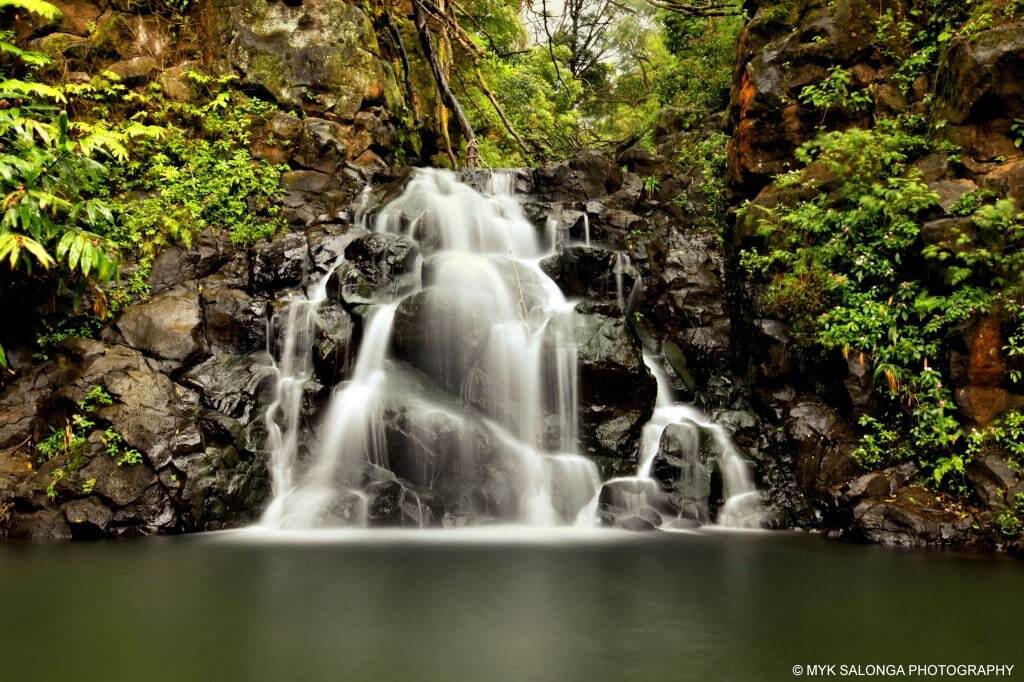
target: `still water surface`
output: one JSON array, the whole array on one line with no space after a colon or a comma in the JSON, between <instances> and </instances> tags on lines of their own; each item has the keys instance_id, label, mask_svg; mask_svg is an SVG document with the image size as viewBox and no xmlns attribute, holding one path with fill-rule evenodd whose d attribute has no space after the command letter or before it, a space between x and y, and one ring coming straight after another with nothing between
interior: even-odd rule
<instances>
[{"instance_id":1,"label":"still water surface","mask_svg":"<svg viewBox=\"0 0 1024 682\"><path fill-rule=\"evenodd\" d=\"M734 533L627 535L609 532L503 533L468 531L456 533L344 533L332 536L298 535L281 542L246 533L50 546L0 546L0 607L5 628L0 637L0 680L161 681L412 681L792 680L793 665L815 663L1014 663L1016 678L1023 679L1024 561L846 545L796 533Z\"/></svg>"}]
</instances>

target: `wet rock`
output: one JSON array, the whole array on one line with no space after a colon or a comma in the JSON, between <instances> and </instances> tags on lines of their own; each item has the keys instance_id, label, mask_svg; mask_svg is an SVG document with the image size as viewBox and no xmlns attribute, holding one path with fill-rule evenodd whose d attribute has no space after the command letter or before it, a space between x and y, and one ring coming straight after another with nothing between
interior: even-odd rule
<instances>
[{"instance_id":1,"label":"wet rock","mask_svg":"<svg viewBox=\"0 0 1024 682\"><path fill-rule=\"evenodd\" d=\"M317 376L324 385L332 386L347 376L350 362L354 358L355 350L353 343L353 337L355 330L354 322L347 312L338 304L326 303L320 306L315 314L312 359Z\"/></svg>"},{"instance_id":2,"label":"wet rock","mask_svg":"<svg viewBox=\"0 0 1024 682\"><path fill-rule=\"evenodd\" d=\"M72 539L72 533L61 513L49 510L40 510L30 513L17 514L13 517L7 532L8 539L42 541L67 540Z\"/></svg>"},{"instance_id":3,"label":"wet rock","mask_svg":"<svg viewBox=\"0 0 1024 682\"><path fill-rule=\"evenodd\" d=\"M84 480L95 479L94 493L102 496L118 507L123 507L139 500L150 486L157 482L156 474L146 463L118 465L114 457L107 456L106 453L101 453L91 459L91 462L80 471L80 477Z\"/></svg>"},{"instance_id":4,"label":"wet rock","mask_svg":"<svg viewBox=\"0 0 1024 682\"><path fill-rule=\"evenodd\" d=\"M594 307L580 304L564 323L576 347L578 362L579 430L581 450L592 457L635 458L641 428L651 416L657 392L656 382L643 361L640 342L622 317L613 317L597 311ZM559 324L552 324L549 336L559 333Z\"/></svg>"},{"instance_id":5,"label":"wet rock","mask_svg":"<svg viewBox=\"0 0 1024 682\"><path fill-rule=\"evenodd\" d=\"M871 472L856 478L837 489L837 496L846 503L854 502L863 498L879 498L888 496L892 490L893 486L888 476L882 472Z\"/></svg>"},{"instance_id":6,"label":"wet rock","mask_svg":"<svg viewBox=\"0 0 1024 682\"><path fill-rule=\"evenodd\" d=\"M479 360L489 336L493 318L492 303L487 296L479 292L469 292L449 287L433 287L413 294L402 300L395 313L392 341L393 355L425 373L451 395L458 396L473 367Z\"/></svg>"},{"instance_id":7,"label":"wet rock","mask_svg":"<svg viewBox=\"0 0 1024 682\"><path fill-rule=\"evenodd\" d=\"M252 279L254 288L259 292L269 293L277 290L302 284L308 269L308 246L305 235L299 232L289 232L278 236L258 251L253 263Z\"/></svg>"},{"instance_id":8,"label":"wet rock","mask_svg":"<svg viewBox=\"0 0 1024 682\"><path fill-rule=\"evenodd\" d=\"M606 520L634 515L645 507L660 503L661 496L655 480L636 477L610 479L601 485L598 502L600 512Z\"/></svg>"},{"instance_id":9,"label":"wet rock","mask_svg":"<svg viewBox=\"0 0 1024 682\"><path fill-rule=\"evenodd\" d=\"M623 178L622 171L608 156L594 152L581 152L567 161L541 167L534 172L534 185L537 196L548 201L584 201L600 198L614 193L621 187Z\"/></svg>"},{"instance_id":10,"label":"wet rock","mask_svg":"<svg viewBox=\"0 0 1024 682\"><path fill-rule=\"evenodd\" d=\"M127 445L143 452L153 466L159 468L171 459L193 451L200 446L202 436L194 420L194 396L189 396L187 390L171 382L165 375L151 370L142 363L101 373L101 383L114 398L116 403L99 409L98 415L109 422L124 439ZM91 370L102 370L106 357L91 363ZM84 374L88 377L88 365Z\"/></svg>"},{"instance_id":11,"label":"wet rock","mask_svg":"<svg viewBox=\"0 0 1024 682\"><path fill-rule=\"evenodd\" d=\"M874 381L872 370L867 358L862 354L850 354L847 359L848 374L842 382L845 388L851 404L855 410L862 411L868 407L871 401Z\"/></svg>"},{"instance_id":12,"label":"wet rock","mask_svg":"<svg viewBox=\"0 0 1024 682\"><path fill-rule=\"evenodd\" d=\"M171 245L163 249L156 257L147 282L153 293L160 293L193 280L201 279L213 274L238 255L230 240L227 230L208 228L197 236L189 250L177 245Z\"/></svg>"},{"instance_id":13,"label":"wet rock","mask_svg":"<svg viewBox=\"0 0 1024 682\"><path fill-rule=\"evenodd\" d=\"M428 490L413 490L412 487L396 479L391 479L372 484L368 488L368 492L372 497L368 510L368 521L370 525L397 527L423 528L437 525L441 517L434 508L440 506Z\"/></svg>"},{"instance_id":14,"label":"wet rock","mask_svg":"<svg viewBox=\"0 0 1024 682\"><path fill-rule=\"evenodd\" d=\"M1012 468L1008 456L992 449L973 459L967 470L967 478L985 507L995 510L1001 510L1013 504L1019 492L1024 492L1024 479Z\"/></svg>"},{"instance_id":15,"label":"wet rock","mask_svg":"<svg viewBox=\"0 0 1024 682\"><path fill-rule=\"evenodd\" d=\"M677 516L705 523L709 520L709 502L712 492L712 470L716 475L716 487L721 493L721 479L716 467L718 452L713 434L694 422L687 422L667 425L662 435L658 451L652 463L651 476L659 483L664 499Z\"/></svg>"},{"instance_id":16,"label":"wet rock","mask_svg":"<svg viewBox=\"0 0 1024 682\"><path fill-rule=\"evenodd\" d=\"M802 400L789 406L785 427L785 433L796 452L796 464L797 480L804 491L820 495L825 494L832 487L844 483L857 474L859 468L850 454L855 446L856 438L851 429L835 409L815 400Z\"/></svg>"},{"instance_id":17,"label":"wet rock","mask_svg":"<svg viewBox=\"0 0 1024 682\"><path fill-rule=\"evenodd\" d=\"M541 269L558 284L565 295L570 298L584 297L591 301L617 302L620 285L624 300L628 299L637 278L635 269L627 267L615 252L597 248L578 245L562 247L557 254L543 259L540 264Z\"/></svg>"},{"instance_id":18,"label":"wet rock","mask_svg":"<svg viewBox=\"0 0 1024 682\"><path fill-rule=\"evenodd\" d=\"M202 333L202 315L196 291L181 287L156 296L145 302L128 308L115 323L129 346L162 359L182 361L205 351L205 340Z\"/></svg>"},{"instance_id":19,"label":"wet rock","mask_svg":"<svg viewBox=\"0 0 1024 682\"><path fill-rule=\"evenodd\" d=\"M77 539L92 539L106 536L113 514L109 508L94 496L70 501L62 505L61 509L73 536Z\"/></svg>"},{"instance_id":20,"label":"wet rock","mask_svg":"<svg viewBox=\"0 0 1024 682\"><path fill-rule=\"evenodd\" d=\"M157 482L146 489L137 500L125 507L114 511L112 526L117 535L128 537L172 532L178 529L179 515L163 487Z\"/></svg>"},{"instance_id":21,"label":"wet rock","mask_svg":"<svg viewBox=\"0 0 1024 682\"><path fill-rule=\"evenodd\" d=\"M644 532L653 531L657 529L661 522L661 518L648 515L644 516L637 515L624 518L620 520L616 520L616 526L625 530L636 532Z\"/></svg>"},{"instance_id":22,"label":"wet rock","mask_svg":"<svg viewBox=\"0 0 1024 682\"><path fill-rule=\"evenodd\" d=\"M253 352L264 348L266 344L265 301L253 297L243 290L232 287L226 282L211 278L205 281L200 292L200 299L203 309L205 325L205 337L210 348L216 352Z\"/></svg>"},{"instance_id":23,"label":"wet rock","mask_svg":"<svg viewBox=\"0 0 1024 682\"><path fill-rule=\"evenodd\" d=\"M978 122L1000 117L1013 118L1024 113L1024 87L1017 76L1024 68L1024 28L1017 24L1009 24L969 35L957 36L951 42L937 74L936 101L938 115L954 124Z\"/></svg>"},{"instance_id":24,"label":"wet rock","mask_svg":"<svg viewBox=\"0 0 1024 682\"><path fill-rule=\"evenodd\" d=\"M51 393L53 386L67 380L71 367L56 367L51 365L34 367L6 387L0 397L0 450L15 449L21 444L26 443L33 434L33 427L40 409Z\"/></svg>"},{"instance_id":25,"label":"wet rock","mask_svg":"<svg viewBox=\"0 0 1024 682\"><path fill-rule=\"evenodd\" d=\"M345 248L345 257L347 264L337 269L328 282L328 295L333 299L342 301L348 306L389 301L408 291L416 284L418 277L419 252L415 242L404 236L382 233L370 233L352 240Z\"/></svg>"},{"instance_id":26,"label":"wet rock","mask_svg":"<svg viewBox=\"0 0 1024 682\"><path fill-rule=\"evenodd\" d=\"M783 378L791 374L795 368L789 326L777 320L765 319L758 319L753 322L755 337L752 346L759 359L759 368L761 375L768 379L775 380Z\"/></svg>"},{"instance_id":27,"label":"wet rock","mask_svg":"<svg viewBox=\"0 0 1024 682\"><path fill-rule=\"evenodd\" d=\"M470 414L464 415L435 404L435 409L423 410L415 395L417 391L408 389L401 391L389 391L383 411L385 437L388 444L388 465L400 479L418 487L430 490L448 513L464 517L515 519L521 517L521 495L527 473L520 450L501 441Z\"/></svg>"},{"instance_id":28,"label":"wet rock","mask_svg":"<svg viewBox=\"0 0 1024 682\"><path fill-rule=\"evenodd\" d=\"M733 136L730 144L729 171L735 186L757 189L771 177L787 169L795 148L815 135L819 126L841 127L858 121L859 113L836 109L823 112L814 107L801 105L799 96L804 87L819 83L827 77L828 65L840 65L849 69L856 79L856 86L863 87L874 80L872 45L865 37L874 35L879 12L878 8L862 0L839 0L831 4L803 3L781 6L760 5L739 40L738 64L730 98L729 120Z\"/></svg>"},{"instance_id":29,"label":"wet rock","mask_svg":"<svg viewBox=\"0 0 1024 682\"><path fill-rule=\"evenodd\" d=\"M243 355L223 354L213 356L191 370L182 377L182 383L198 390L204 405L230 417L238 419L245 423L251 421L266 404L271 379L269 370L262 355Z\"/></svg>"},{"instance_id":30,"label":"wet rock","mask_svg":"<svg viewBox=\"0 0 1024 682\"><path fill-rule=\"evenodd\" d=\"M185 479L181 494L181 501L190 526L198 530L213 530L241 526L256 520L265 506L270 494L269 472L265 454L238 449L232 445L209 447L203 452L192 456L180 463Z\"/></svg>"},{"instance_id":31,"label":"wet rock","mask_svg":"<svg viewBox=\"0 0 1024 682\"><path fill-rule=\"evenodd\" d=\"M941 504L932 494L920 487L909 487L898 490L892 500L867 499L854 506L851 534L859 539L882 544L915 547L938 546L962 546L970 542L972 518L944 510Z\"/></svg>"}]
</instances>

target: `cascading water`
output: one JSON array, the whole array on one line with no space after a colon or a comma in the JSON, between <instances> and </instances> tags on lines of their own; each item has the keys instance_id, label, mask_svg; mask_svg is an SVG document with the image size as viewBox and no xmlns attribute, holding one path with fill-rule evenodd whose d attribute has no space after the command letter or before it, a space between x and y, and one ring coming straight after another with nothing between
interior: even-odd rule
<instances>
[{"instance_id":1,"label":"cascading water","mask_svg":"<svg viewBox=\"0 0 1024 682\"><path fill-rule=\"evenodd\" d=\"M699 461L702 450L711 449L709 465L718 467L723 485L723 505L718 511L717 524L721 526L743 528L759 528L763 526L765 514L758 492L753 482L748 463L733 443L727 431L694 406L672 402L672 391L667 377L658 365L645 355L644 360L656 378L658 385L658 396L654 413L642 432L639 464L636 476L625 480L635 483L631 497L624 502L632 506L643 505L658 506L659 486L653 474L653 468L666 430L670 425L685 432L682 456L700 470L706 464ZM707 519L707 497L696 500L696 509L690 509L690 520ZM668 518L667 522L670 527L675 519ZM690 482L682 481L683 486Z\"/></svg>"},{"instance_id":2,"label":"cascading water","mask_svg":"<svg viewBox=\"0 0 1024 682\"><path fill-rule=\"evenodd\" d=\"M596 464L578 452L579 406L576 350L571 325L574 306L538 264L558 247L558 228L550 222L542 236L525 217L512 191L513 175L492 172L482 193L461 182L450 172L423 168L413 173L400 196L369 218L369 189L356 202L356 224L388 239L404 240L420 253L409 283L362 297L354 308L364 321L362 337L353 371L337 383L316 425L303 412L313 371L311 347L317 311L327 300L331 272L287 306L277 351L275 397L266 414L274 498L263 517L264 526L297 529L372 523L383 516L400 525L460 525L500 521L539 525L597 525L602 485ZM721 436L719 461L728 498L718 516L720 524L754 525L759 505L744 462L723 431L692 408L671 404L659 372L659 405L644 431L638 482L653 484L650 469L663 431L672 422L692 423ZM620 255L616 268L620 307L628 303L620 281L629 261Z\"/></svg>"}]
</instances>

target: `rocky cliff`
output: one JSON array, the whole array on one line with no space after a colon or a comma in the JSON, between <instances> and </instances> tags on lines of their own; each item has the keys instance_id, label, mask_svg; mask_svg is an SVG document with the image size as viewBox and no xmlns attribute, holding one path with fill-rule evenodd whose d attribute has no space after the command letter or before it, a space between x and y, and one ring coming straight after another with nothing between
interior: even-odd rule
<instances>
[{"instance_id":1,"label":"rocky cliff","mask_svg":"<svg viewBox=\"0 0 1024 682\"><path fill-rule=\"evenodd\" d=\"M1024 25L1012 22L994 26L967 24L967 30L940 39L924 64L909 68L905 54L881 37L892 16L928 21L903 2L876 4L841 0L834 2L754 3L751 19L741 36L729 114L731 133L729 170L732 186L754 206L771 207L796 202L820 190L813 180L783 189L768 183L775 175L795 168L794 150L823 131L870 126L886 118L915 115L930 122L935 139L946 141L946 152L930 153L915 163L921 178L938 197L938 207L925 220L918 249L931 243L950 243L971 220L955 209L959 199L980 195L1024 200L1024 159L1014 141L1013 126L1024 114L1020 75L1024 70ZM785 433L785 443L775 457L791 461L790 469L806 509L817 515L817 523L849 537L902 545L990 545L1003 539L984 531L1024 487L1009 453L992 447L969 465L967 476L974 491L971 505L955 509L922 486L915 463L865 474L851 457L856 419L874 406L877 396L870 364L863 356L833 357L813 365L799 365L792 351L790 320L770 314L759 303L760 282L750 279L743 291L739 353L748 360L752 399L760 415ZM1014 360L1005 353L1010 321L998 312L977 317L958 328L948 356L936 359L953 382L952 390L961 419L973 428L983 427L1022 401L1009 379ZM859 106L820 108L801 96L806 88L826 80L837 66L851 76L849 87L870 94ZM759 245L757 223L749 211L734 227L726 248L732 252Z\"/></svg>"}]
</instances>

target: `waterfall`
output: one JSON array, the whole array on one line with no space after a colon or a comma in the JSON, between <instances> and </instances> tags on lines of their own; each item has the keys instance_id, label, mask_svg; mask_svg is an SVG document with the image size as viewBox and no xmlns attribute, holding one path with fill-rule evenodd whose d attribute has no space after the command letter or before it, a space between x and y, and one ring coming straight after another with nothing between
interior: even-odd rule
<instances>
[{"instance_id":1,"label":"waterfall","mask_svg":"<svg viewBox=\"0 0 1024 682\"><path fill-rule=\"evenodd\" d=\"M417 526L508 522L535 525L598 525L603 485L596 464L579 452L579 402L578 357L573 326L575 306L539 265L558 249L561 234L554 220L538 231L526 218L513 192L514 175L497 171L488 175L480 192L447 171L421 168L413 172L400 195L373 213L371 189L367 188L353 206L353 223L385 248L399 242L417 259L402 284L359 295L345 305L361 322L361 341L351 374L337 377L326 406L315 419L303 406L315 381L312 354L317 312L328 299L329 284L336 274L345 281L353 265L342 259L303 296L297 296L272 321L274 397L265 414L270 454L273 498L261 521L265 527L297 529L382 523ZM663 375L659 376L658 407L643 433L634 506L655 486L651 471L663 431L671 424L690 423L721 436L719 463L728 496L718 521L732 525L750 525L760 506L744 462L723 431L690 406L673 405ZM619 306L626 310L634 296L624 293L622 275L631 267L626 255L618 254L615 270ZM589 218L584 214L585 238L589 242ZM386 256L373 267L391 268ZM330 294L345 299L344 285Z\"/></svg>"},{"instance_id":2,"label":"waterfall","mask_svg":"<svg viewBox=\"0 0 1024 682\"><path fill-rule=\"evenodd\" d=\"M404 428L429 435L434 420L442 418L462 429L458 449L475 447L474 439L486 441L496 467L513 480L515 498L497 519L537 525L594 524L597 512L591 503L601 485L596 464L576 453L578 400L576 350L565 322L574 307L539 266L539 260L553 252L554 242L544 243L512 194L512 175L492 173L482 194L443 170L421 169L413 173L402 194L369 219L366 193L358 200L356 219L379 233L404 236L417 244L423 258L419 285L395 300L374 306L368 318L352 376L336 385L304 458L300 456L299 405L311 372L308 349L312 315L325 296L327 276L308 299L291 303L276 384L277 399L268 412L274 498L262 521L271 527L300 528L366 522L369 488L398 479L390 473L388 415L401 414ZM419 340L419 370L464 404L462 415L442 398L417 392L407 369L388 360L398 308L412 309L416 295L425 338ZM475 479L438 482L450 499L460 502L473 498ZM468 374L465 339L479 333L484 325L483 352ZM414 498L421 523L424 515L420 492L407 485L401 492ZM451 466L470 467L475 452L462 453ZM422 463L401 463L414 469Z\"/></svg>"},{"instance_id":3,"label":"waterfall","mask_svg":"<svg viewBox=\"0 0 1024 682\"><path fill-rule=\"evenodd\" d=\"M658 381L658 390L656 406L651 419L644 427L641 440L640 459L636 479L646 481L653 480L652 470L665 430L671 425L677 425L687 430L687 457L692 461L698 459L702 434L710 435L714 458L722 477L724 502L718 513L717 524L724 527L762 528L765 513L751 475L750 465L737 448L725 428L709 419L702 411L690 405L672 402L672 390L665 372L645 353L644 360Z\"/></svg>"}]
</instances>

